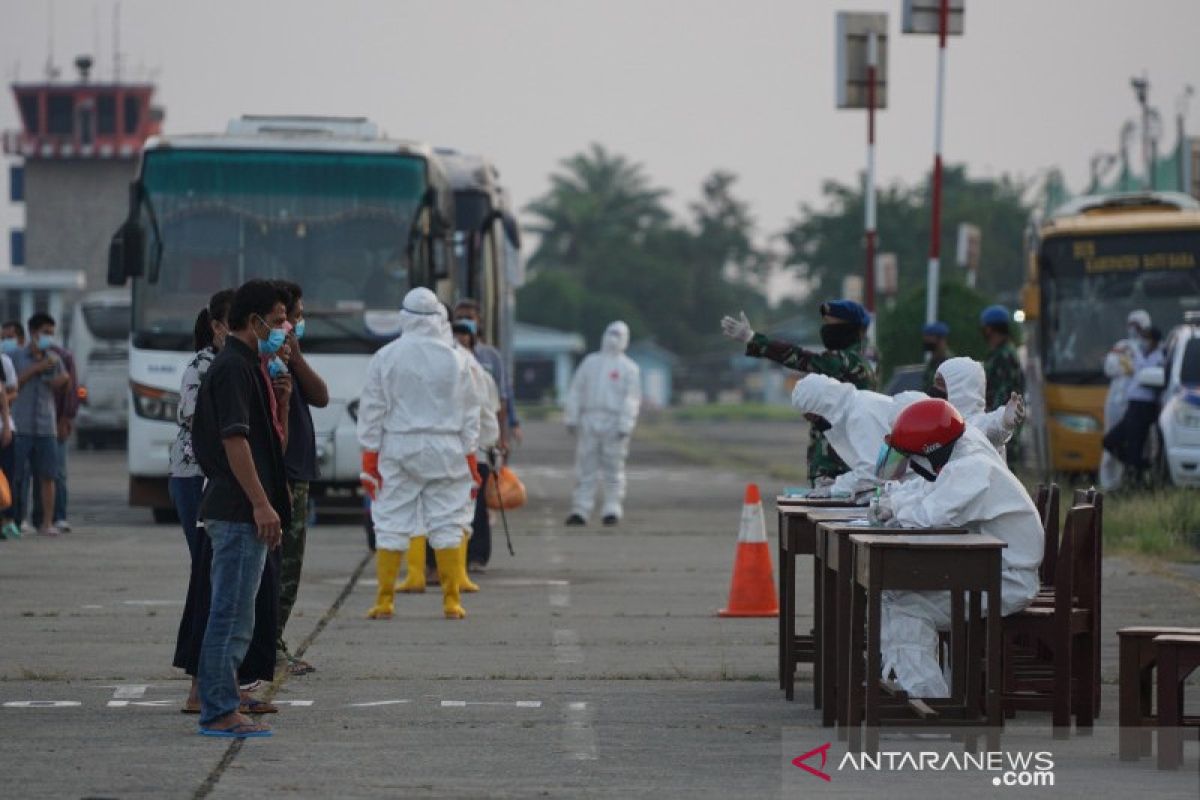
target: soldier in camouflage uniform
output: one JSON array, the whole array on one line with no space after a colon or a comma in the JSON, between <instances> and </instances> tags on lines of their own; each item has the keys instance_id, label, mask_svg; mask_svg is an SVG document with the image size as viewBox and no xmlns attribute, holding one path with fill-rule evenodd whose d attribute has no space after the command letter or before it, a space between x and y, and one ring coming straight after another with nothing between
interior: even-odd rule
<instances>
[{"instance_id":1,"label":"soldier in camouflage uniform","mask_svg":"<svg viewBox=\"0 0 1200 800\"><path fill-rule=\"evenodd\" d=\"M981 315L982 333L990 349L984 360L986 380L985 402L987 411L1006 405L1013 394L1024 396L1025 386L1024 375L1016 349L1011 340L1009 310L1003 306L994 305L985 309ZM1007 447L1008 464L1013 465L1021 462L1020 431L1018 427Z\"/></svg>"},{"instance_id":2,"label":"soldier in camouflage uniform","mask_svg":"<svg viewBox=\"0 0 1200 800\"><path fill-rule=\"evenodd\" d=\"M728 316L721 322L725 335L746 343L746 355L758 358L767 358L797 371L822 374L853 385L857 388L875 390L877 377L863 353L863 337L870 323L870 317L860 304L846 300L824 303L820 308L823 324L821 330L822 341L826 348L823 352L808 351L796 345L768 339L765 335L754 333L743 312L739 320ZM818 479L832 479L850 470L828 444L822 431L829 425L819 418L810 418L811 428L807 459L809 480L815 485Z\"/></svg>"},{"instance_id":3,"label":"soldier in camouflage uniform","mask_svg":"<svg viewBox=\"0 0 1200 800\"><path fill-rule=\"evenodd\" d=\"M930 354L923 373L922 390L927 393L933 388L938 367L945 361L955 356L948 346L949 326L943 322L939 321L927 324L922 328L923 350Z\"/></svg>"}]
</instances>

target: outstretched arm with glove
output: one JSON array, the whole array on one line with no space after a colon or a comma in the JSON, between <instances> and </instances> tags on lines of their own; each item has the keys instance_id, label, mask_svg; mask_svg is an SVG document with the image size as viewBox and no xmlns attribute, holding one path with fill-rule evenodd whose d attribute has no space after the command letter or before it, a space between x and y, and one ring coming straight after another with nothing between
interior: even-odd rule
<instances>
[{"instance_id":1,"label":"outstretched arm with glove","mask_svg":"<svg viewBox=\"0 0 1200 800\"><path fill-rule=\"evenodd\" d=\"M747 345L745 353L748 357L765 358L797 371L827 374L837 374L830 366L819 364L821 354L785 342L773 340L753 330L743 310L737 318L726 316L721 320L723 335Z\"/></svg>"}]
</instances>

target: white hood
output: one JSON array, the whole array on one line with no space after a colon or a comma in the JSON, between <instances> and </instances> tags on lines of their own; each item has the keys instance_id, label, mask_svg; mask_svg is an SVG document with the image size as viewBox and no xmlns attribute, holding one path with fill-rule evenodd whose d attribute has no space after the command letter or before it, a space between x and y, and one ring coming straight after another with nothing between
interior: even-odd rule
<instances>
[{"instance_id":1,"label":"white hood","mask_svg":"<svg viewBox=\"0 0 1200 800\"><path fill-rule=\"evenodd\" d=\"M614 321L608 325L602 339L602 351L607 354L623 354L628 348L630 337L629 327L622 321Z\"/></svg>"},{"instance_id":2,"label":"white hood","mask_svg":"<svg viewBox=\"0 0 1200 800\"><path fill-rule=\"evenodd\" d=\"M985 411L986 374L982 365L973 359L965 357L956 357L947 360L940 365L937 372L945 382L947 390L947 400L965 419L969 420L976 415Z\"/></svg>"},{"instance_id":3,"label":"white hood","mask_svg":"<svg viewBox=\"0 0 1200 800\"><path fill-rule=\"evenodd\" d=\"M412 290L406 295L402 304L400 319L401 333L405 335L426 336L439 339L449 340L451 336L450 326L445 308L429 288L419 287Z\"/></svg>"}]
</instances>

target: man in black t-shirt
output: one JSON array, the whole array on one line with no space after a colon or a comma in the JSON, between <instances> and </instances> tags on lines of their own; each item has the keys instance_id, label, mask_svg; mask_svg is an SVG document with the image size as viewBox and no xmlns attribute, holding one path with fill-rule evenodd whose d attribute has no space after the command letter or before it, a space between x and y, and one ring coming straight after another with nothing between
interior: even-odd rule
<instances>
[{"instance_id":1,"label":"man in black t-shirt","mask_svg":"<svg viewBox=\"0 0 1200 800\"><path fill-rule=\"evenodd\" d=\"M314 426L309 407L325 408L329 402L328 388L323 380L305 359L300 345L305 333L303 292L299 284L278 280L276 284L287 297L287 318L291 328L286 343L284 360L293 379L293 389L288 410L288 444L283 458L292 495L292 517L290 526L284 528L281 549L282 559L277 648L286 661L290 674L301 675L314 670L311 665L291 655L284 639L284 630L296 600L303 565L307 528L309 483L319 477Z\"/></svg>"},{"instance_id":2,"label":"man in black t-shirt","mask_svg":"<svg viewBox=\"0 0 1200 800\"><path fill-rule=\"evenodd\" d=\"M270 383L261 356L274 353L284 344L286 315L284 297L273 283L252 279L237 290L229 314L230 333L200 386L193 423L193 449L208 482L199 510L213 549L211 572L211 606L198 666L201 711L199 732L204 735L234 738L270 736L270 728L256 723L239 712L240 699L236 672L249 647L254 625L255 600L269 548L277 547L292 515L284 462L287 425L273 409L285 408L290 399L290 379L285 376Z\"/></svg>"}]
</instances>

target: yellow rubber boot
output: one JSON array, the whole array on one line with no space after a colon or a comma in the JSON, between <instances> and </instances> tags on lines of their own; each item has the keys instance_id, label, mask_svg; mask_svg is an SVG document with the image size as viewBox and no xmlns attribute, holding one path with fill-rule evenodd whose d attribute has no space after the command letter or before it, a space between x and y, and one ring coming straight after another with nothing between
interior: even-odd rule
<instances>
[{"instance_id":1,"label":"yellow rubber boot","mask_svg":"<svg viewBox=\"0 0 1200 800\"><path fill-rule=\"evenodd\" d=\"M471 581L466 568L469 537L464 531L464 533L460 547L460 555L459 562L462 567L460 578L460 588L462 592L469 593L474 593L479 591L479 586Z\"/></svg>"},{"instance_id":2,"label":"yellow rubber boot","mask_svg":"<svg viewBox=\"0 0 1200 800\"><path fill-rule=\"evenodd\" d=\"M394 604L395 584L403 555L401 551L385 550L377 550L376 562L378 586L376 604L368 611L367 619L391 619L394 612Z\"/></svg>"},{"instance_id":3,"label":"yellow rubber boot","mask_svg":"<svg viewBox=\"0 0 1200 800\"><path fill-rule=\"evenodd\" d=\"M466 611L461 605L459 576L465 569L461 547L453 547L447 549L435 550L435 555L440 583L442 589L444 614L449 619L462 619L466 617Z\"/></svg>"},{"instance_id":4,"label":"yellow rubber boot","mask_svg":"<svg viewBox=\"0 0 1200 800\"><path fill-rule=\"evenodd\" d=\"M426 536L415 536L410 538L409 548L407 552L407 574L405 580L397 587L397 591L403 593L424 593L426 589L426 577L425 573L426 557Z\"/></svg>"}]
</instances>

